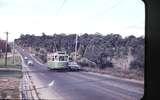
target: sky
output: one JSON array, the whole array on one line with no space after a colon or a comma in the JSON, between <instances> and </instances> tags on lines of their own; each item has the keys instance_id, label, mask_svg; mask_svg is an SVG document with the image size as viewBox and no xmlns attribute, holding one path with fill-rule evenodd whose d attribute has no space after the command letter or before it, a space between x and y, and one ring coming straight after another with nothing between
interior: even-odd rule
<instances>
[{"instance_id":1,"label":"sky","mask_svg":"<svg viewBox=\"0 0 160 100\"><path fill-rule=\"evenodd\" d=\"M74 33L81 34L86 33L93 34L97 32L102 33L100 34L106 35L110 33L119 34L124 37L131 35L137 36L137 37L145 35L144 31L145 23L145 10L144 3L140 0L0 0L0 38L5 40L5 32L9 32L9 41L13 41L14 39L19 38L21 34L28 34L41 35L43 31L47 35L52 35L55 33L63 33L70 34Z\"/></svg>"}]
</instances>

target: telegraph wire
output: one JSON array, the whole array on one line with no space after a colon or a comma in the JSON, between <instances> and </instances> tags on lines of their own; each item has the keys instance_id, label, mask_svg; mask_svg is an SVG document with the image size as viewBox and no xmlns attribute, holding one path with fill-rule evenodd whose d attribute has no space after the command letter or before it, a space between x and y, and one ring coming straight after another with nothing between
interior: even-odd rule
<instances>
[{"instance_id":1,"label":"telegraph wire","mask_svg":"<svg viewBox=\"0 0 160 100\"><path fill-rule=\"evenodd\" d=\"M139 25L143 25L143 23L144 23L145 26L145 23L144 22L139 22L140 23L129 25L127 26L122 28L122 29L119 30L121 31L127 29L129 29L137 27Z\"/></svg>"},{"instance_id":2,"label":"telegraph wire","mask_svg":"<svg viewBox=\"0 0 160 100\"><path fill-rule=\"evenodd\" d=\"M108 9L107 9L103 12L106 12L117 7L117 6L123 1L125 0L119 0L119 2L118 2L112 6Z\"/></svg>"},{"instance_id":3,"label":"telegraph wire","mask_svg":"<svg viewBox=\"0 0 160 100\"><path fill-rule=\"evenodd\" d=\"M102 15L107 12L115 8L123 2L121 1L125 1L123 0L119 0L118 2L107 9L106 8L103 12L96 15L94 17ZM91 19L90 17L89 19ZM92 18L93 18L93 17L92 16Z\"/></svg>"},{"instance_id":4,"label":"telegraph wire","mask_svg":"<svg viewBox=\"0 0 160 100\"><path fill-rule=\"evenodd\" d=\"M58 15L61 10L67 1L68 0L63 0L62 4L58 10L57 9L56 15Z\"/></svg>"},{"instance_id":5,"label":"telegraph wire","mask_svg":"<svg viewBox=\"0 0 160 100\"><path fill-rule=\"evenodd\" d=\"M125 1L123 0L119 0L116 4L112 5L109 9L104 10L104 12L100 14L102 14L102 15L107 12L115 8L119 5L120 5L122 1Z\"/></svg>"}]
</instances>

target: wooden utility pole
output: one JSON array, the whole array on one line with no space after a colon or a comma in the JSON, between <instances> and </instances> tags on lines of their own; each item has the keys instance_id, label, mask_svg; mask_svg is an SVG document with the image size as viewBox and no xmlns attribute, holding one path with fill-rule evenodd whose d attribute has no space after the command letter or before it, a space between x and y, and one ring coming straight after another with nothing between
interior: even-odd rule
<instances>
[{"instance_id":1,"label":"wooden utility pole","mask_svg":"<svg viewBox=\"0 0 160 100\"><path fill-rule=\"evenodd\" d=\"M76 39L75 52L75 61L77 61L77 43L78 35L76 33Z\"/></svg>"},{"instance_id":2,"label":"wooden utility pole","mask_svg":"<svg viewBox=\"0 0 160 100\"><path fill-rule=\"evenodd\" d=\"M15 61L15 41L13 41L13 65Z\"/></svg>"},{"instance_id":3,"label":"wooden utility pole","mask_svg":"<svg viewBox=\"0 0 160 100\"><path fill-rule=\"evenodd\" d=\"M5 31L6 35L6 39L5 52L5 66L7 66L7 56L8 44L8 34L10 33L6 32Z\"/></svg>"}]
</instances>

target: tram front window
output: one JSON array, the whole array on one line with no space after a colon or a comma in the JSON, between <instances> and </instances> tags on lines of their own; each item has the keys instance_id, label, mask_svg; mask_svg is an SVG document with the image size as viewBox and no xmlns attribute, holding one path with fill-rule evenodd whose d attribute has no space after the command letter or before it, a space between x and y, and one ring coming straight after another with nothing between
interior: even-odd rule
<instances>
[{"instance_id":1,"label":"tram front window","mask_svg":"<svg viewBox=\"0 0 160 100\"><path fill-rule=\"evenodd\" d=\"M59 59L59 61L67 61L67 56L60 56Z\"/></svg>"},{"instance_id":2,"label":"tram front window","mask_svg":"<svg viewBox=\"0 0 160 100\"><path fill-rule=\"evenodd\" d=\"M53 56L52 61L54 61L54 57Z\"/></svg>"}]
</instances>

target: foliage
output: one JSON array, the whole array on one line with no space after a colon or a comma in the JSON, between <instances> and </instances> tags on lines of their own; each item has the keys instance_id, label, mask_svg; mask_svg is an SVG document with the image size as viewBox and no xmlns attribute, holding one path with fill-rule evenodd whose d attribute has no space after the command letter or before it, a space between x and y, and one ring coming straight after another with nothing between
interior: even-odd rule
<instances>
[{"instance_id":1,"label":"foliage","mask_svg":"<svg viewBox=\"0 0 160 100\"><path fill-rule=\"evenodd\" d=\"M0 53L3 52L5 52L6 50L5 51L6 41L2 40L0 40L0 51L1 49ZM9 44L7 44L7 48L8 46L7 50L9 52L11 52L11 48Z\"/></svg>"},{"instance_id":2,"label":"foliage","mask_svg":"<svg viewBox=\"0 0 160 100\"><path fill-rule=\"evenodd\" d=\"M96 32L98 33L92 34L88 34L86 33L82 35L78 36L78 56L82 58L84 60L84 58L88 59L84 61L91 62L94 62L99 68L114 67L113 64L112 59L116 57L117 58L125 58L129 53L129 48L131 48L131 53L134 58L134 60L130 63L130 67L133 68L143 68L144 66L144 38L142 37L136 37L132 35L124 38L121 37L121 35L112 33L104 36L100 33ZM22 34L20 38L18 39L16 39L16 43L24 47L28 47L30 46L37 49L36 50L38 53L40 48L44 48L48 51L46 52L54 52L58 50L64 50L69 54L73 53L75 50L75 44L76 34L71 34L67 35L63 33L61 34L54 34L51 36L45 35L45 33L42 33L42 36L36 36L27 34L25 35Z\"/></svg>"}]
</instances>

